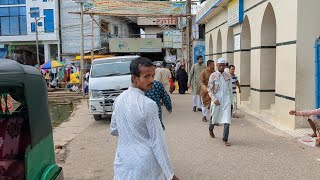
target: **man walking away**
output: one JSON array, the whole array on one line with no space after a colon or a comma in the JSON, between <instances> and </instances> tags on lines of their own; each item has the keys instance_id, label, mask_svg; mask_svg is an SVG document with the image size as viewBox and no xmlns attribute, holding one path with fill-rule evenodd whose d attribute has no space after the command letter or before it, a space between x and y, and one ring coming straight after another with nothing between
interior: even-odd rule
<instances>
[{"instance_id":1,"label":"man walking away","mask_svg":"<svg viewBox=\"0 0 320 180\"><path fill-rule=\"evenodd\" d=\"M214 72L215 65L213 60L208 60L207 63L207 68L201 72L200 77L200 92L202 108L203 119L202 117L203 122L207 122L208 110L209 107L211 102L211 99L208 93L208 83L210 75Z\"/></svg>"},{"instance_id":2,"label":"man walking away","mask_svg":"<svg viewBox=\"0 0 320 180\"><path fill-rule=\"evenodd\" d=\"M114 180L139 180L143 179L158 180L170 179L177 180L179 179L174 175L172 165L168 153L164 132L162 129L158 114L158 108L156 102L145 96L144 92L148 90L152 89L153 85L155 70L153 66L152 61L146 58L139 57L130 64L132 87L122 93L116 100L114 104L114 109L110 126L111 134L118 137L118 145L115 157L114 166Z\"/></svg>"},{"instance_id":3,"label":"man walking away","mask_svg":"<svg viewBox=\"0 0 320 180\"><path fill-rule=\"evenodd\" d=\"M178 70L177 73L176 77L178 82L179 88L179 94L185 94L188 89L188 73L186 72L184 64L182 64Z\"/></svg>"},{"instance_id":4,"label":"man walking away","mask_svg":"<svg viewBox=\"0 0 320 180\"><path fill-rule=\"evenodd\" d=\"M197 63L193 65L192 64L191 70L189 74L188 84L188 88L192 87L191 92L191 93L193 96L193 111L196 112L196 110L201 111L202 111L201 107L200 94L200 74L206 67L203 63L203 58L200 54L197 58Z\"/></svg>"},{"instance_id":5,"label":"man walking away","mask_svg":"<svg viewBox=\"0 0 320 180\"><path fill-rule=\"evenodd\" d=\"M161 69L161 64L159 63L157 63L156 66L154 80L161 81L161 71L162 67Z\"/></svg>"},{"instance_id":6,"label":"man walking away","mask_svg":"<svg viewBox=\"0 0 320 180\"><path fill-rule=\"evenodd\" d=\"M171 113L172 111L172 106L170 97L164 88L164 87L160 82L155 80L153 86L154 87L150 90L147 90L145 95L153 100L157 103L158 109L158 113L161 124L163 128L164 131L165 129L165 127L162 120L162 116L161 99L168 112Z\"/></svg>"},{"instance_id":7,"label":"man walking away","mask_svg":"<svg viewBox=\"0 0 320 180\"><path fill-rule=\"evenodd\" d=\"M229 66L230 70L231 71L229 71L232 78L232 87L233 93L232 104L231 108L232 106L232 117L239 118L236 116L237 108L237 95L236 88L237 86L240 94L241 92L241 90L240 83L239 83L237 75L235 73L235 66L233 65L231 65Z\"/></svg>"},{"instance_id":8,"label":"man walking away","mask_svg":"<svg viewBox=\"0 0 320 180\"><path fill-rule=\"evenodd\" d=\"M164 87L167 92L169 92L170 89L169 80L171 78L171 74L170 70L166 68L167 63L164 61L161 66L161 69L159 66L156 70L155 79L156 80L163 84ZM157 66L159 65L158 63Z\"/></svg>"},{"instance_id":9,"label":"man walking away","mask_svg":"<svg viewBox=\"0 0 320 180\"><path fill-rule=\"evenodd\" d=\"M232 92L232 87L231 76L229 73L225 73L224 70L226 66L226 62L223 58L219 58L217 63L218 69L219 70L210 75L208 86L208 92L211 98L211 114L212 116L209 128L210 137L215 138L213 131L215 125L213 124L218 123L223 123L224 125L223 141L224 141L226 146L230 146L230 143L228 143L229 132L229 128L231 123L231 114Z\"/></svg>"}]
</instances>

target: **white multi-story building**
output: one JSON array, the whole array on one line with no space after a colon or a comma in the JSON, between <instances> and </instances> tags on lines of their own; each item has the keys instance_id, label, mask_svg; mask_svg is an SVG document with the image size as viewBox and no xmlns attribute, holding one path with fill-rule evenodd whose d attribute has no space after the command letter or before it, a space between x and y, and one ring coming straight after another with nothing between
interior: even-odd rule
<instances>
[{"instance_id":1,"label":"white multi-story building","mask_svg":"<svg viewBox=\"0 0 320 180\"><path fill-rule=\"evenodd\" d=\"M23 63L32 64L36 63L36 26L35 19L38 19L38 36L40 52L40 59L41 63L54 59L59 59L58 55L60 54L59 31L59 1L53 0L0 0L0 49L2 57L8 57L19 61ZM29 13L31 12L37 12L35 13Z\"/></svg>"},{"instance_id":2,"label":"white multi-story building","mask_svg":"<svg viewBox=\"0 0 320 180\"><path fill-rule=\"evenodd\" d=\"M83 19L84 45L84 49L85 53L89 53L92 49L92 33L94 36L94 50L98 50L105 49L104 52L108 52L109 44L109 38L117 37L126 38L130 37L130 34L138 34L134 29L138 29L131 26L136 24L135 18L104 16L94 15L93 32L92 29L92 19L89 14L85 14ZM74 59L76 55L80 54L81 37L80 30L80 18L79 14L74 14L69 12L79 12L79 4L72 0L61 0L60 8L61 20L61 34L62 56L63 61L67 62L71 59Z\"/></svg>"}]
</instances>

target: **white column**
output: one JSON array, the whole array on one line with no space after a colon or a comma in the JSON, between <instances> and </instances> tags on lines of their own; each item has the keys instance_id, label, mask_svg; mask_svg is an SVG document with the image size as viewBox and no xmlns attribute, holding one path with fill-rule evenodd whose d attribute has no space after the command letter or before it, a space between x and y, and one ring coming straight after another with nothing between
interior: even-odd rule
<instances>
[{"instance_id":1,"label":"white column","mask_svg":"<svg viewBox=\"0 0 320 180\"><path fill-rule=\"evenodd\" d=\"M51 60L50 57L50 44L44 44L44 50L45 62L47 62Z\"/></svg>"}]
</instances>

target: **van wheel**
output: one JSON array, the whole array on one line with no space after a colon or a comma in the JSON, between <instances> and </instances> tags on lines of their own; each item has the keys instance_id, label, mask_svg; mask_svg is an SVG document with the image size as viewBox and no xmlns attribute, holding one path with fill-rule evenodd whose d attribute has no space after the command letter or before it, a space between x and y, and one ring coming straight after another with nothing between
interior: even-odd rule
<instances>
[{"instance_id":1,"label":"van wheel","mask_svg":"<svg viewBox=\"0 0 320 180\"><path fill-rule=\"evenodd\" d=\"M95 122L96 121L100 121L102 118L102 116L100 115L94 115Z\"/></svg>"}]
</instances>

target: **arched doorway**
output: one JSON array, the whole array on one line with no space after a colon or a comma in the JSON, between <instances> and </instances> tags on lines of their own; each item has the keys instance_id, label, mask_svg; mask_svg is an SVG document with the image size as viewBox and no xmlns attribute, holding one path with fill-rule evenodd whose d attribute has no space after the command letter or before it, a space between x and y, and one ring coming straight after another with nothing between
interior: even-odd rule
<instances>
[{"instance_id":1,"label":"arched doorway","mask_svg":"<svg viewBox=\"0 0 320 180\"><path fill-rule=\"evenodd\" d=\"M274 10L270 2L267 6L263 17L261 31L261 42L260 65L260 94L261 92L260 107L262 109L272 109L272 105L274 105L275 101L276 77L276 38L277 40L276 33L276 20Z\"/></svg>"},{"instance_id":2,"label":"arched doorway","mask_svg":"<svg viewBox=\"0 0 320 180\"><path fill-rule=\"evenodd\" d=\"M213 41L212 36L210 33L209 47L209 58L208 56L209 60L213 60Z\"/></svg>"},{"instance_id":3,"label":"arched doorway","mask_svg":"<svg viewBox=\"0 0 320 180\"><path fill-rule=\"evenodd\" d=\"M250 90L251 78L251 74L253 75L253 73L251 73L251 33L250 23L248 18L247 15L244 19L240 35L240 48L241 46L240 62L239 73L239 78L242 88L241 86L242 91L240 99L242 101L249 101L250 99Z\"/></svg>"},{"instance_id":4,"label":"arched doorway","mask_svg":"<svg viewBox=\"0 0 320 180\"><path fill-rule=\"evenodd\" d=\"M230 65L232 64L233 66L234 62L234 37L233 28L231 27L228 28L227 41L227 50L226 54L227 53L225 57L226 57L227 63L228 61Z\"/></svg>"},{"instance_id":5,"label":"arched doorway","mask_svg":"<svg viewBox=\"0 0 320 180\"><path fill-rule=\"evenodd\" d=\"M222 56L222 40L221 31L219 30L218 32L217 39L216 54L216 59L223 57Z\"/></svg>"}]
</instances>

